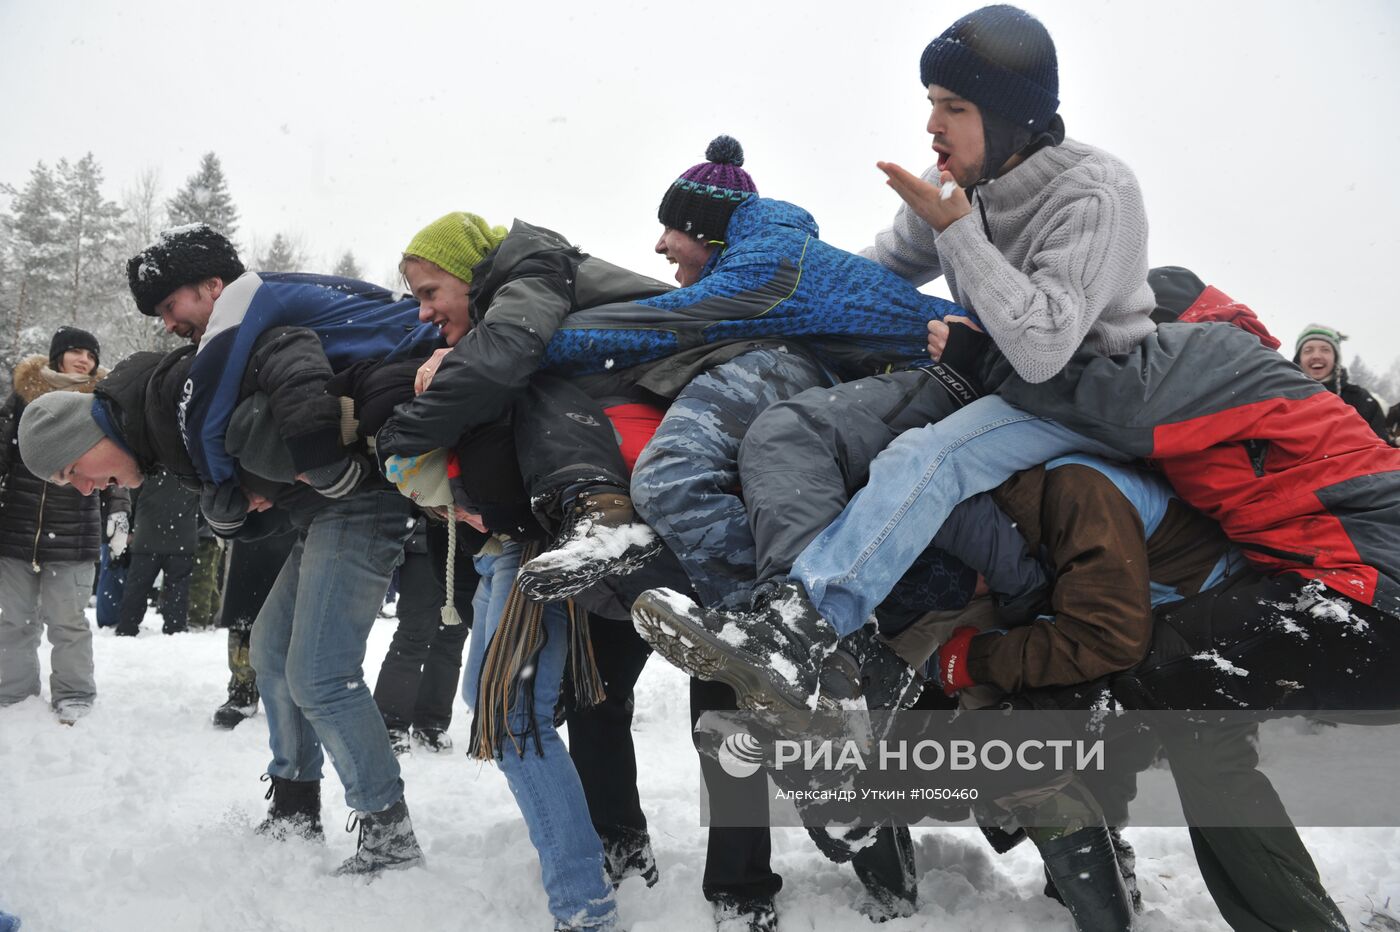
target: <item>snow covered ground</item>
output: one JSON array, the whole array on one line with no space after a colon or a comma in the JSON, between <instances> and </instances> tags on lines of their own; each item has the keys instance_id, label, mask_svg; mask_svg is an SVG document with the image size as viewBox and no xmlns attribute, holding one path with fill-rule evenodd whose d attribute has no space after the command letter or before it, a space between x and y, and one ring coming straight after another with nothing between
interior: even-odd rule
<instances>
[{"instance_id":1,"label":"snow covered ground","mask_svg":"<svg viewBox=\"0 0 1400 932\"><path fill-rule=\"evenodd\" d=\"M441 756L416 753L402 759L409 803L429 861L427 868L386 876L370 884L328 876L331 869L354 850L355 836L338 831L347 809L332 769L324 789L327 844L274 843L250 833L265 809L259 777L267 761L265 720L260 716L227 733L208 724L227 681L224 631L164 637L154 616L135 640L96 633L96 658L100 700L92 714L71 729L57 724L45 701L33 700L0 712L0 906L23 917L25 932L322 932L549 929L550 923L534 853L501 774L458 753ZM700 889L705 833L697 823L698 770L688 737L687 691L681 674L653 659L638 685L636 735L641 763L641 788L662 876L657 888L630 879L619 892L620 916L632 932L681 932L713 929ZM1067 912L1041 895L1040 867L1028 844L998 859L972 829L915 830L922 904L916 916L878 927L889 932L919 929L1054 930L1071 928ZM1372 914L1391 900L1390 915L1400 915L1400 828L1303 830L1327 886L1355 928L1397 929ZM822 860L800 829L774 831L774 866L786 879L779 901L783 930L869 930L874 927L851 906L861 888L850 870ZM1149 932L1225 929L1199 877L1184 829L1131 829L1147 911L1140 925ZM391 620L376 624L369 646L368 677L372 680L394 629ZM464 747L469 721L461 701L451 734Z\"/></svg>"}]
</instances>

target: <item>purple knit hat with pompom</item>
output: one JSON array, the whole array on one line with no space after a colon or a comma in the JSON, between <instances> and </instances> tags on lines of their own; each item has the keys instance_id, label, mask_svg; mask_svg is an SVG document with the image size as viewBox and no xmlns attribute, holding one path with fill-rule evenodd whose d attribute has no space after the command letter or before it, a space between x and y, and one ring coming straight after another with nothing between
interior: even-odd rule
<instances>
[{"instance_id":1,"label":"purple knit hat with pompom","mask_svg":"<svg viewBox=\"0 0 1400 932\"><path fill-rule=\"evenodd\" d=\"M658 213L659 220L665 226L711 242L723 242L731 214L738 204L759 192L750 175L743 169L744 153L738 141L728 135L719 135L706 148L706 161L689 168L672 184L663 198Z\"/></svg>"}]
</instances>

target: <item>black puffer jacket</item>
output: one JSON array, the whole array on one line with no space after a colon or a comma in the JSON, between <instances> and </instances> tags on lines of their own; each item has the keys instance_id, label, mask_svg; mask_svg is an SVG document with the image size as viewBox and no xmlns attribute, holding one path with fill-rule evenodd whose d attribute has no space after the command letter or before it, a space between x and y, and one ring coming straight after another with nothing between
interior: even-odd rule
<instances>
[{"instance_id":1,"label":"black puffer jacket","mask_svg":"<svg viewBox=\"0 0 1400 932\"><path fill-rule=\"evenodd\" d=\"M98 496L85 497L71 487L55 485L34 476L24 465L18 450L17 427L25 406L42 395L57 389L42 376L49 360L40 354L23 359L13 373L14 392L0 410L0 556L22 560L36 566L52 562L78 562L97 561L103 530ZM130 511L130 499L122 489L103 493L110 511ZM91 393L105 372L99 369L94 378L69 390Z\"/></svg>"}]
</instances>

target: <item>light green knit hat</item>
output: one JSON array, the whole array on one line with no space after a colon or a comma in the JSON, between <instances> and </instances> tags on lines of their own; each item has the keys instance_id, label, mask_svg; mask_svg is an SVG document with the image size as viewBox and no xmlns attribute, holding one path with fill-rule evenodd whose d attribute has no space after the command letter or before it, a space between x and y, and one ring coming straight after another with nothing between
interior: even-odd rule
<instances>
[{"instance_id":1,"label":"light green knit hat","mask_svg":"<svg viewBox=\"0 0 1400 932\"><path fill-rule=\"evenodd\" d=\"M507 228L491 225L478 215L459 211L444 215L419 231L404 250L404 258L414 257L426 260L466 283L472 282L472 269L508 235Z\"/></svg>"}]
</instances>

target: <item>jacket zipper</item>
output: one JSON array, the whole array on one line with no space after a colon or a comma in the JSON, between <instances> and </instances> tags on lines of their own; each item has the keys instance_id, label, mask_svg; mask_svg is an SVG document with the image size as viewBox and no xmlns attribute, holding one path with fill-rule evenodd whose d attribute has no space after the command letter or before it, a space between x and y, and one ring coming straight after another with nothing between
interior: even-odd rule
<instances>
[{"instance_id":1,"label":"jacket zipper","mask_svg":"<svg viewBox=\"0 0 1400 932\"><path fill-rule=\"evenodd\" d=\"M41 568L37 562L37 553L42 532L43 517L48 483L44 483L41 492L41 496L37 518L36 529L32 555L31 566L33 572L37 574L41 572Z\"/></svg>"}]
</instances>

